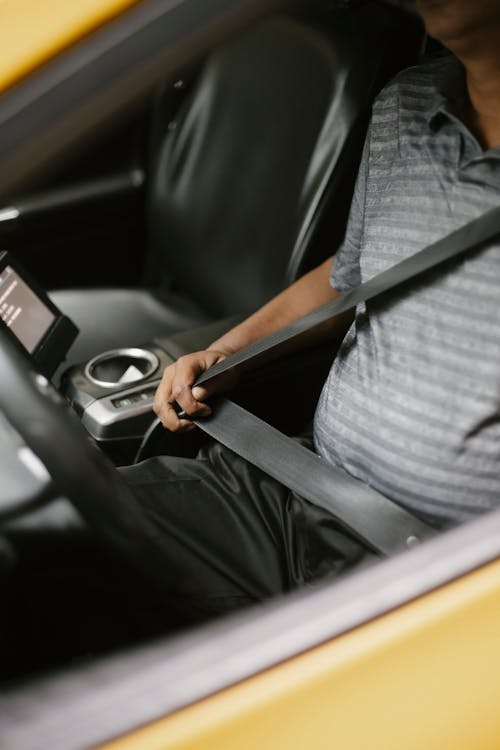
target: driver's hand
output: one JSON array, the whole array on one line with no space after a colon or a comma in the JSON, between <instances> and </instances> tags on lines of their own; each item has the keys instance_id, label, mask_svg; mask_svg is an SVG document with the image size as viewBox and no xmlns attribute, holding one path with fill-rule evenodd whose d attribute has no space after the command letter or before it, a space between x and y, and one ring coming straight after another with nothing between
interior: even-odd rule
<instances>
[{"instance_id":1,"label":"driver's hand","mask_svg":"<svg viewBox=\"0 0 500 750\"><path fill-rule=\"evenodd\" d=\"M205 385L193 387L193 384L200 375L216 363L226 358L229 354L216 350L203 350L181 357L173 364L165 368L162 378L155 395L153 409L165 428L171 431L186 431L195 427L189 419L180 419L174 405L187 414L198 417L205 417L211 415L211 408L206 402L211 396L221 393L233 386L236 378L235 374L231 372L224 373Z\"/></svg>"}]
</instances>

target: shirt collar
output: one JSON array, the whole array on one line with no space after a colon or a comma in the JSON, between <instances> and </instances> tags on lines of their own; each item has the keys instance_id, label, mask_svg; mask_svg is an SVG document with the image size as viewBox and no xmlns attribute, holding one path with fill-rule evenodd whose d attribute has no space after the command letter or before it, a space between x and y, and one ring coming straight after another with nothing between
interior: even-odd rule
<instances>
[{"instance_id":1,"label":"shirt collar","mask_svg":"<svg viewBox=\"0 0 500 750\"><path fill-rule=\"evenodd\" d=\"M463 120L463 116L468 100L465 69L462 64L455 56L451 54L443 59L443 66L437 79L434 93L426 116L429 127L435 135L443 126L452 124L457 132L461 133L463 141L462 152L459 157L459 164L462 169L472 166L477 162L492 161L491 169L494 176L495 185L499 186L498 163L500 159L500 146L484 151L466 125ZM484 174L481 179L486 179Z\"/></svg>"}]
</instances>

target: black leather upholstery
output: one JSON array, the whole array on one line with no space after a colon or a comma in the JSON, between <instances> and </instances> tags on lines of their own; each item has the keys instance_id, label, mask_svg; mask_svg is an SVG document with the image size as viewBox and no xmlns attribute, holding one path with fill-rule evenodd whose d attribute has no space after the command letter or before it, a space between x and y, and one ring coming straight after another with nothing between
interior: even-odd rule
<instances>
[{"instance_id":1,"label":"black leather upholstery","mask_svg":"<svg viewBox=\"0 0 500 750\"><path fill-rule=\"evenodd\" d=\"M170 85L158 100L152 128L152 160L149 178L148 207L150 284L157 287L155 292L127 290L54 292L53 299L83 331L69 354L73 363L109 347L136 344L231 315L243 314L259 306L307 268L335 250L342 235L371 99L391 73L415 54L414 37L399 55L395 43L401 37L400 16L386 7L370 4L347 12L335 12L307 21L280 16L262 22L210 56L174 117L168 105Z\"/></svg>"}]
</instances>

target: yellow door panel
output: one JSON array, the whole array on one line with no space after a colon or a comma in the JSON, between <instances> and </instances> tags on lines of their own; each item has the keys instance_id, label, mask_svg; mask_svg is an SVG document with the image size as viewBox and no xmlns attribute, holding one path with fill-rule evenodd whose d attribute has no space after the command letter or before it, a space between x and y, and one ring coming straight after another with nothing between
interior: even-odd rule
<instances>
[{"instance_id":1,"label":"yellow door panel","mask_svg":"<svg viewBox=\"0 0 500 750\"><path fill-rule=\"evenodd\" d=\"M139 0L0 0L0 92L33 69L90 31L137 2Z\"/></svg>"},{"instance_id":2,"label":"yellow door panel","mask_svg":"<svg viewBox=\"0 0 500 750\"><path fill-rule=\"evenodd\" d=\"M433 750L498 750L500 746L500 562L496 562L393 613L269 671L106 746L106 750L272 750L282 748L289 750Z\"/></svg>"}]
</instances>

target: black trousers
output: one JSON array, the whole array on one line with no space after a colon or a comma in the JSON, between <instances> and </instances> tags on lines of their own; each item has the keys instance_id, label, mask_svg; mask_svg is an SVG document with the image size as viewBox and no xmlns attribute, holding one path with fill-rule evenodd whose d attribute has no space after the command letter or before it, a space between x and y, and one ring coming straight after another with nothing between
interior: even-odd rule
<instances>
[{"instance_id":1,"label":"black trousers","mask_svg":"<svg viewBox=\"0 0 500 750\"><path fill-rule=\"evenodd\" d=\"M357 564L370 554L361 544L341 529L331 514L303 499L220 444L213 442L199 452L197 459L158 457L121 470L134 495L161 535L168 550L169 570L165 570L165 577L170 581L172 596L189 617L208 616L229 611L247 604L257 602L327 576L336 576Z\"/></svg>"},{"instance_id":2,"label":"black trousers","mask_svg":"<svg viewBox=\"0 0 500 750\"><path fill-rule=\"evenodd\" d=\"M15 674L22 654L28 670L45 661L56 663L119 646L144 637L196 623L343 572L366 560L371 555L361 544L344 532L331 515L295 494L221 445L213 442L203 448L196 459L162 456L119 470L157 534L165 551L162 596L134 570L134 560L117 559L111 550L103 549L76 511L65 501L60 501L10 525L6 534L19 553L20 563L8 580L2 624L3 664Z\"/></svg>"}]
</instances>

